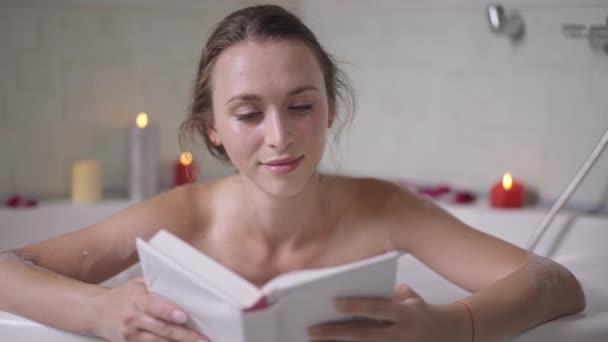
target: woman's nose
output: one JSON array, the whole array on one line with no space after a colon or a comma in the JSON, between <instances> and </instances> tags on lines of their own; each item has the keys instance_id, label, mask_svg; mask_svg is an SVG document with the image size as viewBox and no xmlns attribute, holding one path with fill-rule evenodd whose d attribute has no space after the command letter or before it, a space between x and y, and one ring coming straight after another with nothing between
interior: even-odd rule
<instances>
[{"instance_id":1,"label":"woman's nose","mask_svg":"<svg viewBox=\"0 0 608 342\"><path fill-rule=\"evenodd\" d=\"M268 116L267 128L266 137L267 144L272 148L281 151L288 147L292 143L291 130L291 124L288 118L282 115L281 111L276 111Z\"/></svg>"}]
</instances>

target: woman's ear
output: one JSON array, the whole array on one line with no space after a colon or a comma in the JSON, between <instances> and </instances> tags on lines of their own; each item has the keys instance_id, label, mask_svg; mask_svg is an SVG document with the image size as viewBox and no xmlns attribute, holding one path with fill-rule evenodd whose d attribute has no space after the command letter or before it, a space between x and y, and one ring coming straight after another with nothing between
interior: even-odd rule
<instances>
[{"instance_id":1,"label":"woman's ear","mask_svg":"<svg viewBox=\"0 0 608 342\"><path fill-rule=\"evenodd\" d=\"M212 143L216 146L220 146L222 144L218 133L216 127L214 120L211 120L205 123L205 129L208 136Z\"/></svg>"}]
</instances>

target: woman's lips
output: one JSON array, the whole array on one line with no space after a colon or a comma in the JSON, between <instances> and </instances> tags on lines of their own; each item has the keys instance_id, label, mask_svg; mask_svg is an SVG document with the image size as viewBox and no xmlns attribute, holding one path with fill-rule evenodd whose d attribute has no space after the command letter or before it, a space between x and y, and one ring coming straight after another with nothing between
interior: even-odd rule
<instances>
[{"instance_id":1,"label":"woman's lips","mask_svg":"<svg viewBox=\"0 0 608 342\"><path fill-rule=\"evenodd\" d=\"M289 158L268 162L262 164L271 172L280 175L289 173L293 171L298 167L300 163L304 156L302 156L295 158Z\"/></svg>"}]
</instances>

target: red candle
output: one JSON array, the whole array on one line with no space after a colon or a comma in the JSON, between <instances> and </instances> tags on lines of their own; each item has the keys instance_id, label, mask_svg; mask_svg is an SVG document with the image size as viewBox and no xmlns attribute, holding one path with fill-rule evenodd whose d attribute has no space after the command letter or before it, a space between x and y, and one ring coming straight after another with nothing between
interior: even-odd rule
<instances>
[{"instance_id":1,"label":"red candle","mask_svg":"<svg viewBox=\"0 0 608 342\"><path fill-rule=\"evenodd\" d=\"M519 208L523 207L524 201L524 187L522 183L513 179L510 173L506 172L503 177L502 182L498 182L494 184L491 190L491 206L495 208Z\"/></svg>"},{"instance_id":2,"label":"red candle","mask_svg":"<svg viewBox=\"0 0 608 342\"><path fill-rule=\"evenodd\" d=\"M174 168L174 186L177 186L197 181L197 168L196 164L193 160L191 152L183 152L180 156L179 160L175 161Z\"/></svg>"}]
</instances>

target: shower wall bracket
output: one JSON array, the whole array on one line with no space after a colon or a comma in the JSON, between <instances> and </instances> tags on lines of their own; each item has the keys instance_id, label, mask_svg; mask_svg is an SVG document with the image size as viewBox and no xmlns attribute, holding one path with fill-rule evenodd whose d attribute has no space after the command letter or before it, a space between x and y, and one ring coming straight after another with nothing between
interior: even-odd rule
<instances>
[{"instance_id":1,"label":"shower wall bracket","mask_svg":"<svg viewBox=\"0 0 608 342\"><path fill-rule=\"evenodd\" d=\"M605 24L594 24L588 25L567 23L562 25L562 31L565 36L569 38L582 39L587 39L592 47L602 49L608 56L608 16Z\"/></svg>"},{"instance_id":2,"label":"shower wall bracket","mask_svg":"<svg viewBox=\"0 0 608 342\"><path fill-rule=\"evenodd\" d=\"M521 40L525 33L525 27L524 22L520 14L515 9L508 12L501 4L497 3L486 6L486 15L490 29L493 33L508 36L511 40L516 41Z\"/></svg>"}]
</instances>

